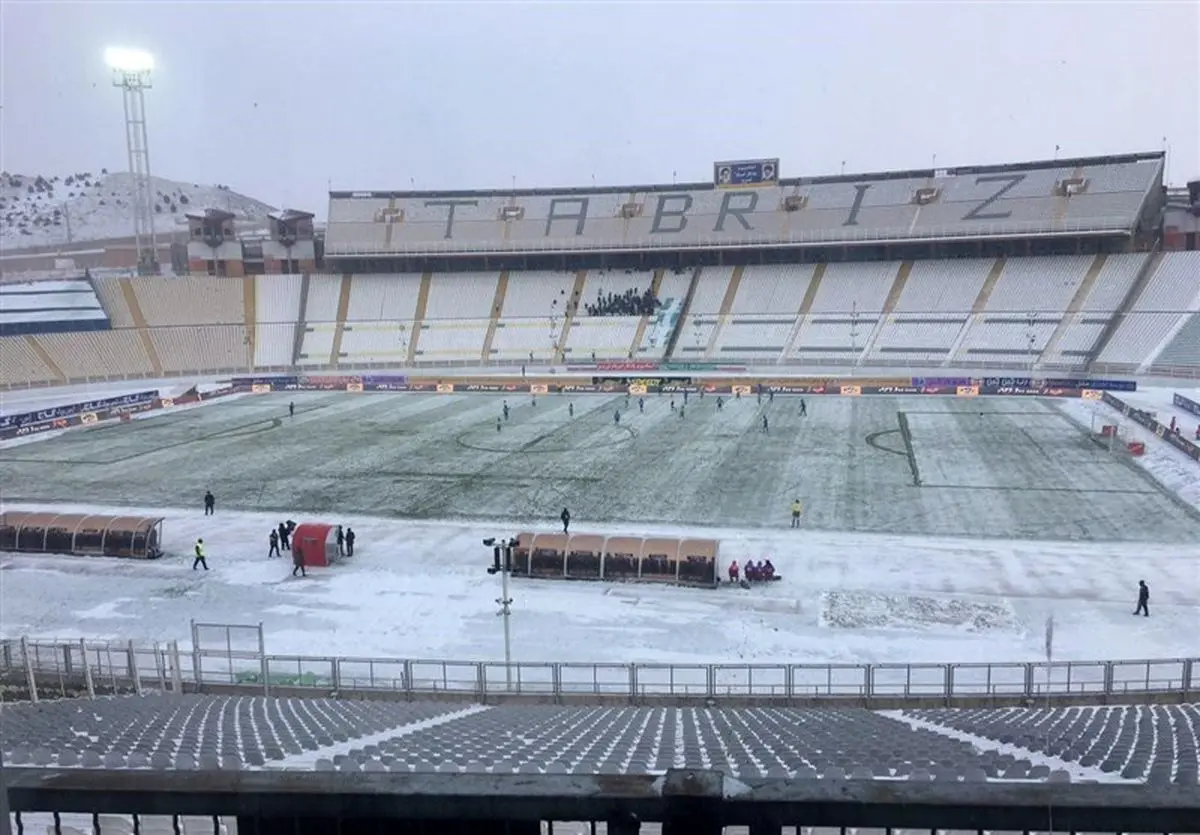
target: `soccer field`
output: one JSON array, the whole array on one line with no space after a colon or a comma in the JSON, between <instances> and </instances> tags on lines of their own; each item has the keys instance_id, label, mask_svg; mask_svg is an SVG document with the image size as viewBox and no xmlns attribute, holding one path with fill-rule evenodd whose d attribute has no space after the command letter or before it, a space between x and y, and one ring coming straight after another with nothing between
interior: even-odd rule
<instances>
[{"instance_id":1,"label":"soccer field","mask_svg":"<svg viewBox=\"0 0 1200 835\"><path fill-rule=\"evenodd\" d=\"M640 413L637 398L603 395L526 396L302 393L248 396L121 423L77 430L48 441L9 447L0 453L8 501L90 501L114 505L197 506L206 488L215 492L220 508L301 512L337 512L424 519L554 520L565 505L579 522L677 523L691 525L784 526L793 497L806 503L805 528L902 534L1177 542L1200 541L1200 519L1131 463L1099 448L1050 401L913 397L809 398L805 417L797 397L727 399L720 411L714 396L691 397L681 418L682 396L649 395ZM296 417L287 417L288 401L296 402Z\"/></svg>"}]
</instances>

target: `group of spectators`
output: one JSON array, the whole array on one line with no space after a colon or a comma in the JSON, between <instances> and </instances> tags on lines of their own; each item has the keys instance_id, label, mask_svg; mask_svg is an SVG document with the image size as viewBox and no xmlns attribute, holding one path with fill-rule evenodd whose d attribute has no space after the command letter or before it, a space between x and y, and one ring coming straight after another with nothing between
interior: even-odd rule
<instances>
[{"instance_id":1,"label":"group of spectators","mask_svg":"<svg viewBox=\"0 0 1200 835\"><path fill-rule=\"evenodd\" d=\"M588 316L651 316L661 305L661 301L657 299L649 288L642 292L632 288L620 293L598 294L596 302L584 304Z\"/></svg>"}]
</instances>

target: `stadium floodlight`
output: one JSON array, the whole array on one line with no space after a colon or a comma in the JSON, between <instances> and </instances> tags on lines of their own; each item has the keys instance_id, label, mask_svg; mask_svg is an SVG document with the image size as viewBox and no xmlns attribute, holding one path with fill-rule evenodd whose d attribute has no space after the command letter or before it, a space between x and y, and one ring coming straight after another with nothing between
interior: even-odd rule
<instances>
[{"instance_id":1,"label":"stadium floodlight","mask_svg":"<svg viewBox=\"0 0 1200 835\"><path fill-rule=\"evenodd\" d=\"M150 171L150 159L145 114L144 91L152 87L153 55L142 50L113 47L105 50L104 57L113 74L113 85L123 91L127 151L132 182L132 197L135 244L138 258L138 267L141 274L157 274L159 270L157 246L154 226L155 218L154 195Z\"/></svg>"},{"instance_id":2,"label":"stadium floodlight","mask_svg":"<svg viewBox=\"0 0 1200 835\"><path fill-rule=\"evenodd\" d=\"M105 62L114 71L124 73L147 73L153 70L154 66L153 56L147 51L115 47L111 47L105 50Z\"/></svg>"}]
</instances>

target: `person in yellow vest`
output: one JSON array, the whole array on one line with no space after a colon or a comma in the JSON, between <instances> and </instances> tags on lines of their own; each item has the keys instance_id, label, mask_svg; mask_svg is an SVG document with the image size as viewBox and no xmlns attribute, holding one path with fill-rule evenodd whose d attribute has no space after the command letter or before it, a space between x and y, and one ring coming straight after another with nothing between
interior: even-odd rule
<instances>
[{"instance_id":1,"label":"person in yellow vest","mask_svg":"<svg viewBox=\"0 0 1200 835\"><path fill-rule=\"evenodd\" d=\"M804 507L801 501L797 498L792 502L791 509L791 528L798 528L800 525L800 519L803 513Z\"/></svg>"},{"instance_id":2,"label":"person in yellow vest","mask_svg":"<svg viewBox=\"0 0 1200 835\"><path fill-rule=\"evenodd\" d=\"M194 551L195 555L192 568L195 571L199 566L203 566L205 571L209 570L207 565L203 540L202 538L198 538L195 544Z\"/></svg>"}]
</instances>

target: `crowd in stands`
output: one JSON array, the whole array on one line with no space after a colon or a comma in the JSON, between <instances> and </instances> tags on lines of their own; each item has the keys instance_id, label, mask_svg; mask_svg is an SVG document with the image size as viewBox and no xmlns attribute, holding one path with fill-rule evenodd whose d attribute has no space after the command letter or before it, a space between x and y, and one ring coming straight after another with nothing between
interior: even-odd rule
<instances>
[{"instance_id":1,"label":"crowd in stands","mask_svg":"<svg viewBox=\"0 0 1200 835\"><path fill-rule=\"evenodd\" d=\"M651 316L662 303L654 295L650 288L641 293L631 288L620 294L610 293L606 296L598 294L595 303L585 304L585 310L589 316L611 317L618 316Z\"/></svg>"}]
</instances>

